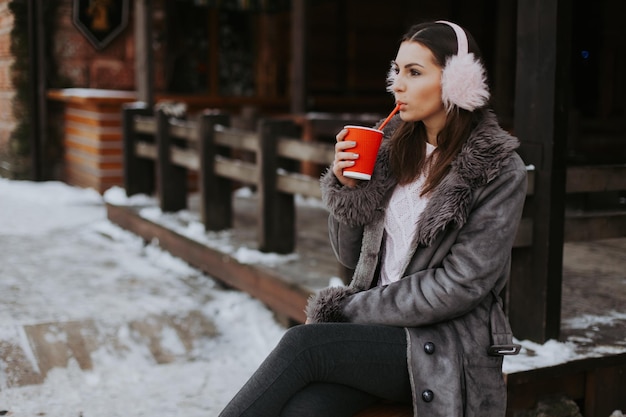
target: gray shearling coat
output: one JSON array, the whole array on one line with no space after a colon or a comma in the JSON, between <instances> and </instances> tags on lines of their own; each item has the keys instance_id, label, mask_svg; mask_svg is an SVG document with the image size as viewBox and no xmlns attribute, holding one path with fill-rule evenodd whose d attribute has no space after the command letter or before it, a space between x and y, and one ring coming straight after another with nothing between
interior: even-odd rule
<instances>
[{"instance_id":1,"label":"gray shearling coat","mask_svg":"<svg viewBox=\"0 0 626 417\"><path fill-rule=\"evenodd\" d=\"M321 178L323 198L329 210L329 233L332 246L339 262L356 270L349 286L324 289L311 299L306 308L310 322L347 322L397 326L406 328L408 348L407 355L413 393L413 409L416 417L478 417L505 416L506 392L502 374L502 356L488 356L487 349L505 332L511 332L496 295L502 290L509 276L511 252L526 194L526 168L515 150L520 143L498 126L495 114L482 109L479 122L453 163L449 173L434 191L417 225L417 231L402 279L387 286L377 286L379 261L384 239L384 211L396 183L389 171L389 138L400 122L398 116L387 126L372 179L352 188L342 186L330 170Z\"/></svg>"}]
</instances>

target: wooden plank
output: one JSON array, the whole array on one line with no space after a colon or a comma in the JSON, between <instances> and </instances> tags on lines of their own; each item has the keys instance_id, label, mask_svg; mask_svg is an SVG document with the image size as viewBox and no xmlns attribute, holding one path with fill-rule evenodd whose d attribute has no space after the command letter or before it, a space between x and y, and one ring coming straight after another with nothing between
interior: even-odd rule
<instances>
[{"instance_id":1,"label":"wooden plank","mask_svg":"<svg viewBox=\"0 0 626 417\"><path fill-rule=\"evenodd\" d=\"M295 195L299 195L321 199L322 198L321 189L319 183L319 179L314 178L298 174L279 173L277 179L276 187L278 191Z\"/></svg>"},{"instance_id":2,"label":"wooden plank","mask_svg":"<svg viewBox=\"0 0 626 417\"><path fill-rule=\"evenodd\" d=\"M568 168L566 184L567 193L575 193L594 192L626 190L626 165L607 165L605 166L577 166Z\"/></svg>"},{"instance_id":3,"label":"wooden plank","mask_svg":"<svg viewBox=\"0 0 626 417\"><path fill-rule=\"evenodd\" d=\"M114 142L100 142L94 141L78 136L66 134L64 138L64 146L68 149L76 149L94 156L106 157L115 155L121 157L123 150L121 141L116 143Z\"/></svg>"},{"instance_id":4,"label":"wooden plank","mask_svg":"<svg viewBox=\"0 0 626 417\"><path fill-rule=\"evenodd\" d=\"M170 136L175 138L182 139L186 140L190 142L198 142L196 123L192 121L173 118L169 119L169 132Z\"/></svg>"},{"instance_id":5,"label":"wooden plank","mask_svg":"<svg viewBox=\"0 0 626 417\"><path fill-rule=\"evenodd\" d=\"M584 241L589 241L613 238L617 238L626 236L626 211L608 212L585 213L580 215L570 216L566 216L565 220L564 239L567 242Z\"/></svg>"},{"instance_id":6,"label":"wooden plank","mask_svg":"<svg viewBox=\"0 0 626 417\"><path fill-rule=\"evenodd\" d=\"M505 375L507 386L508 398L507 417L514 417L519 411L534 408L537 401L555 394L565 395L574 400L585 404L584 415L588 417L607 417L613 410L626 408L626 398L623 394L624 380L626 376L626 352L614 355L601 357L591 357L572 361L557 365L528 370ZM611 408L609 412L605 412L606 408ZM595 413L599 409L601 413Z\"/></svg>"},{"instance_id":7,"label":"wooden plank","mask_svg":"<svg viewBox=\"0 0 626 417\"><path fill-rule=\"evenodd\" d=\"M582 372L587 372L594 369L614 367L621 367L626 364L626 353L619 353L617 354L600 357L589 357L575 360L565 363L522 371L514 372L506 375L506 381L508 386L527 384L532 384L548 378L575 375Z\"/></svg>"},{"instance_id":8,"label":"wooden plank","mask_svg":"<svg viewBox=\"0 0 626 417\"><path fill-rule=\"evenodd\" d=\"M277 152L279 156L296 160L318 163L328 165L332 163L334 159L334 146L328 144L317 142L305 142L301 139L287 138L282 137L278 139L277 148Z\"/></svg>"},{"instance_id":9,"label":"wooden plank","mask_svg":"<svg viewBox=\"0 0 626 417\"><path fill-rule=\"evenodd\" d=\"M77 125L73 123L70 123L65 126L65 134L70 135L79 136L94 142L118 142L121 138L121 129L117 128L93 128L86 126Z\"/></svg>"},{"instance_id":10,"label":"wooden plank","mask_svg":"<svg viewBox=\"0 0 626 417\"><path fill-rule=\"evenodd\" d=\"M258 168L255 164L243 161L217 157L214 163L214 171L217 176L249 184L257 184L258 180Z\"/></svg>"},{"instance_id":11,"label":"wooden plank","mask_svg":"<svg viewBox=\"0 0 626 417\"><path fill-rule=\"evenodd\" d=\"M155 117L142 115L142 116L137 115L139 116L135 116L133 120L134 126L133 128L135 132L140 134L155 135L156 133L156 122Z\"/></svg>"},{"instance_id":12,"label":"wooden plank","mask_svg":"<svg viewBox=\"0 0 626 417\"><path fill-rule=\"evenodd\" d=\"M176 165L187 168L187 169L196 171L200 169L200 159L198 153L195 149L183 148L172 146L170 152L171 162Z\"/></svg>"},{"instance_id":13,"label":"wooden plank","mask_svg":"<svg viewBox=\"0 0 626 417\"><path fill-rule=\"evenodd\" d=\"M78 148L72 147L74 148L66 148L65 156L65 160L78 167L91 169L95 171L115 169L122 173L122 158L121 154L113 155L103 155L86 152Z\"/></svg>"},{"instance_id":14,"label":"wooden plank","mask_svg":"<svg viewBox=\"0 0 626 417\"><path fill-rule=\"evenodd\" d=\"M64 116L64 121L67 123L74 123L91 127L121 127L121 115L118 113L113 114L96 112L78 109L66 108Z\"/></svg>"},{"instance_id":15,"label":"wooden plank","mask_svg":"<svg viewBox=\"0 0 626 417\"><path fill-rule=\"evenodd\" d=\"M600 417L609 416L616 410L626 410L626 397L623 392L626 386L626 363L623 364L607 367L599 367L592 370L587 373L587 380L584 405L584 415L590 417L596 416Z\"/></svg>"},{"instance_id":16,"label":"wooden plank","mask_svg":"<svg viewBox=\"0 0 626 417\"><path fill-rule=\"evenodd\" d=\"M222 126L215 128L215 144L217 145L229 147L229 148L255 152L259 152L259 135L255 132L249 132L236 129L221 127Z\"/></svg>"},{"instance_id":17,"label":"wooden plank","mask_svg":"<svg viewBox=\"0 0 626 417\"><path fill-rule=\"evenodd\" d=\"M540 379L531 383L521 384L507 384L507 417L515 417L520 411L527 410L532 410L537 406L537 402L545 398L557 395L564 395L575 401L580 401L584 399L585 395L585 385L586 375L584 371L570 375L557 375L553 376L547 375Z\"/></svg>"},{"instance_id":18,"label":"wooden plank","mask_svg":"<svg viewBox=\"0 0 626 417\"><path fill-rule=\"evenodd\" d=\"M620 211L613 212L601 212L565 215L564 237L563 238L564 242L590 241L617 238L626 236L626 212ZM531 247L533 240L533 220L530 218L522 218L517 233L513 246L515 248Z\"/></svg>"},{"instance_id":19,"label":"wooden plank","mask_svg":"<svg viewBox=\"0 0 626 417\"><path fill-rule=\"evenodd\" d=\"M135 152L136 156L143 158L149 159L156 160L157 156L157 149L156 144L144 141L139 141L135 143Z\"/></svg>"}]
</instances>

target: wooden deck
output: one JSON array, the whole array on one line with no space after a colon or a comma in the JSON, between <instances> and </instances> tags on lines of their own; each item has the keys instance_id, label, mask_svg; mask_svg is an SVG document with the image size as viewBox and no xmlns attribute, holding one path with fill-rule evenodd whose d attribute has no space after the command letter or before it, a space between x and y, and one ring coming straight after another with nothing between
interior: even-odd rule
<instances>
[{"instance_id":1,"label":"wooden deck","mask_svg":"<svg viewBox=\"0 0 626 417\"><path fill-rule=\"evenodd\" d=\"M544 396L564 394L576 401L585 417L607 417L616 409L626 410L626 325L626 238L589 242L566 243L564 248L563 287L561 340L573 344L581 358L562 364L514 372L506 374L509 393L509 417L513 417L516 411L532 408ZM277 261L268 254L262 261L251 263L249 253L256 254L256 202L253 196L234 198L234 227L226 232L204 234L201 239L186 237L182 231L187 225L182 216L175 217L176 227L160 220L153 221L140 214L141 207L107 204L108 216L111 221L149 241L156 239L163 248L200 269L224 284L247 292L262 301L288 323L298 323L304 320L303 309L309 294L328 285L332 277L340 277L340 270L328 242L326 224L327 212L318 205L304 203L297 206L297 243L295 254L279 256ZM197 209L197 200L192 196L189 202L191 217ZM236 248L249 248L248 256L240 249L237 253Z\"/></svg>"}]
</instances>

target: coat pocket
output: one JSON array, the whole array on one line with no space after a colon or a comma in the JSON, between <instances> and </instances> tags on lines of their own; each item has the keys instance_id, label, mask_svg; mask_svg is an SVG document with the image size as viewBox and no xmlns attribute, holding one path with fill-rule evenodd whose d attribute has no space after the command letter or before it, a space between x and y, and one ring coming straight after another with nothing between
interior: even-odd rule
<instances>
[{"instance_id":1,"label":"coat pocket","mask_svg":"<svg viewBox=\"0 0 626 417\"><path fill-rule=\"evenodd\" d=\"M466 410L466 417L503 417L506 412L506 386L502 372L502 359L497 357L480 357L464 364L464 374Z\"/></svg>"}]
</instances>

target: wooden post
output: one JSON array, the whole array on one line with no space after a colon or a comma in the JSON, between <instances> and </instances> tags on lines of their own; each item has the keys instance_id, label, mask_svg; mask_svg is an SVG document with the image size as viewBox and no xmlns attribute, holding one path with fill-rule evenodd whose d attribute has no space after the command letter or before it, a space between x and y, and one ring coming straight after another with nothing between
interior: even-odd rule
<instances>
[{"instance_id":1,"label":"wooden post","mask_svg":"<svg viewBox=\"0 0 626 417\"><path fill-rule=\"evenodd\" d=\"M139 102L124 105L122 111L123 154L123 184L127 195L144 194L150 195L154 193L155 183L154 179L155 175L154 161L143 158L138 158L135 153L135 146L138 138L134 128L134 119L136 115L141 115L148 116L152 114L151 108L147 107L145 103Z\"/></svg>"},{"instance_id":2,"label":"wooden post","mask_svg":"<svg viewBox=\"0 0 626 417\"><path fill-rule=\"evenodd\" d=\"M183 167L175 165L172 161L171 156L171 150L174 143L171 137L170 132L169 116L162 110L156 111L156 133L157 155L157 193L159 197L161 210L165 212L174 212L187 208L187 169Z\"/></svg>"},{"instance_id":3,"label":"wooden post","mask_svg":"<svg viewBox=\"0 0 626 417\"><path fill-rule=\"evenodd\" d=\"M218 176L215 172L215 158L218 154L218 150L215 144L215 127L219 125L230 126L230 117L226 114L218 114L208 111L199 116L197 125L199 142L200 174L199 185L202 202L201 213L202 220L206 230L217 231L232 228L232 181Z\"/></svg>"},{"instance_id":4,"label":"wooden post","mask_svg":"<svg viewBox=\"0 0 626 417\"><path fill-rule=\"evenodd\" d=\"M566 91L569 86L569 44L571 15L569 2L556 0L519 0L518 4L517 41L517 62L514 125L515 132L522 142L520 153L525 162L535 166L535 195L527 201L527 207L533 219L533 233L532 246L528 248L519 248L514 251L512 271L508 297L508 311L513 332L518 339L528 339L540 342L559 337L560 321L564 212L566 166L565 162L567 123Z\"/></svg>"},{"instance_id":5,"label":"wooden post","mask_svg":"<svg viewBox=\"0 0 626 417\"><path fill-rule=\"evenodd\" d=\"M295 211L294 194L277 192L277 170L279 166L279 159L277 155L277 143L280 136L293 137L296 130L294 123L288 120L274 120L264 119L259 122L259 153L257 157L257 163L259 167L259 183L258 187L259 201L259 249L264 252L274 252L284 254L293 252L296 238Z\"/></svg>"},{"instance_id":6,"label":"wooden post","mask_svg":"<svg viewBox=\"0 0 626 417\"><path fill-rule=\"evenodd\" d=\"M31 179L35 181L41 181L50 177L50 173L46 166L47 131L46 122L46 62L43 51L45 47L44 34L43 4L34 0L29 0L27 4L27 25L29 44L29 58L30 62L28 74L29 80L29 114L30 132Z\"/></svg>"},{"instance_id":7,"label":"wooden post","mask_svg":"<svg viewBox=\"0 0 626 417\"><path fill-rule=\"evenodd\" d=\"M494 22L495 32L495 38L493 42L494 52L495 69L492 73L492 104L495 111L498 115L501 122L506 122L505 128L510 128L514 111L513 107L513 103L510 97L514 96L514 91L515 63L514 63L516 39L515 18L516 20L516 2L508 1L499 2L496 12L496 21Z\"/></svg>"},{"instance_id":8,"label":"wooden post","mask_svg":"<svg viewBox=\"0 0 626 417\"><path fill-rule=\"evenodd\" d=\"M148 106L152 106L154 101L153 83L154 75L154 68L152 44L152 17L153 13L152 0L135 0L134 20L135 32L135 81L137 93L137 100L145 102Z\"/></svg>"},{"instance_id":9,"label":"wooden post","mask_svg":"<svg viewBox=\"0 0 626 417\"><path fill-rule=\"evenodd\" d=\"M307 0L292 0L291 29L292 70L291 77L291 113L297 114L306 112L307 72Z\"/></svg>"}]
</instances>

